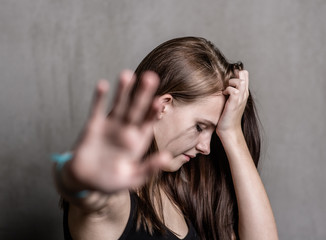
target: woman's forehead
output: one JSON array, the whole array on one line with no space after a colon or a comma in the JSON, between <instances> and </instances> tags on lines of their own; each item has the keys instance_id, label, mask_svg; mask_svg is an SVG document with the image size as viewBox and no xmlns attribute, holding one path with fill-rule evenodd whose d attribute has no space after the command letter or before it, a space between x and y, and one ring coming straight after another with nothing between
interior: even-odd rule
<instances>
[{"instance_id":1,"label":"woman's forehead","mask_svg":"<svg viewBox=\"0 0 326 240\"><path fill-rule=\"evenodd\" d=\"M224 106L226 100L224 95L213 95L198 100L192 103L190 103L183 105L183 111L187 111L188 115L192 115L191 116L206 122L211 125L212 123L215 127L221 114L223 110Z\"/></svg>"},{"instance_id":2,"label":"woman's forehead","mask_svg":"<svg viewBox=\"0 0 326 240\"><path fill-rule=\"evenodd\" d=\"M195 106L206 109L206 108L210 109L218 107L217 108L224 106L226 100L224 95L222 94L215 95L212 95L205 97L199 99L193 102L193 106Z\"/></svg>"}]
</instances>

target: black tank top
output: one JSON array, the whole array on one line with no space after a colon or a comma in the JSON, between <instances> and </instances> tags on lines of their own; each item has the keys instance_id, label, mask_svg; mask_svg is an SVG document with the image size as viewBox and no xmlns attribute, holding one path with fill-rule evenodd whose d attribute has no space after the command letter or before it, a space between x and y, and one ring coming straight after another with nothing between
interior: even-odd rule
<instances>
[{"instance_id":1,"label":"black tank top","mask_svg":"<svg viewBox=\"0 0 326 240\"><path fill-rule=\"evenodd\" d=\"M136 227L136 217L135 215L137 211L137 204L138 196L132 192L130 195L131 201L131 205L129 218L126 227L118 240L175 240L180 240L177 236L172 233L167 227L166 230L166 234L162 235L157 233L150 235L145 229L141 227L137 232ZM68 223L68 219L69 203L65 201L63 205L64 209L63 221L64 235L64 240L72 240L69 229ZM200 240L193 226L190 222L187 222L188 226L188 232L186 236L182 240Z\"/></svg>"}]
</instances>

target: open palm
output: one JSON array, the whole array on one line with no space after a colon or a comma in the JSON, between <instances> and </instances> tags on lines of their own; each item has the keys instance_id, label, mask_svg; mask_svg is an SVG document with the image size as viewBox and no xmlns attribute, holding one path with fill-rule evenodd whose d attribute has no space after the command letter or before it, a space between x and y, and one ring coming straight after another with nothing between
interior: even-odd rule
<instances>
[{"instance_id":1,"label":"open palm","mask_svg":"<svg viewBox=\"0 0 326 240\"><path fill-rule=\"evenodd\" d=\"M106 97L108 90L108 84L105 80L101 80L97 86L90 115L82 136L75 150L75 156L72 160L71 165L72 173L77 180L87 188L109 193L124 189L136 187L144 182L149 172L161 162L170 157L167 153L157 153L153 155L148 159L144 160L143 157L150 145L153 137L153 125L156 120L156 115L160 108L158 101L154 99L154 95L159 83L158 76L152 72L146 72L142 77L141 82L133 98L130 100L130 92L135 82L135 78L131 72L126 71L121 74L120 79L119 86L113 108L109 116L106 115Z\"/></svg>"}]
</instances>

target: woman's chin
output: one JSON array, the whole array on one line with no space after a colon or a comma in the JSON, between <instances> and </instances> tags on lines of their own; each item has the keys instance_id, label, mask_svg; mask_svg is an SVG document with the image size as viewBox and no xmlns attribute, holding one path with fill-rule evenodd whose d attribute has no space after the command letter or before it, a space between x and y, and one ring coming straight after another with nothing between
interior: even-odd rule
<instances>
[{"instance_id":1,"label":"woman's chin","mask_svg":"<svg viewBox=\"0 0 326 240\"><path fill-rule=\"evenodd\" d=\"M182 166L184 164L190 161L190 157L187 156L183 154L177 156L174 158L170 160L172 161L166 162L162 167L161 165L161 170L167 172L175 172L179 170Z\"/></svg>"}]
</instances>

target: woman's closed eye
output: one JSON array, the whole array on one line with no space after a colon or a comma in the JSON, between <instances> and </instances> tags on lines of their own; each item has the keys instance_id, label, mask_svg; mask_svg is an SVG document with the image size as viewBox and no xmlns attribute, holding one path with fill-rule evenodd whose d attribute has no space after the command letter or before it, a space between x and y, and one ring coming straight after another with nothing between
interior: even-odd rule
<instances>
[{"instance_id":1,"label":"woman's closed eye","mask_svg":"<svg viewBox=\"0 0 326 240\"><path fill-rule=\"evenodd\" d=\"M196 129L198 132L202 132L203 130L203 128L198 124L196 124Z\"/></svg>"}]
</instances>

